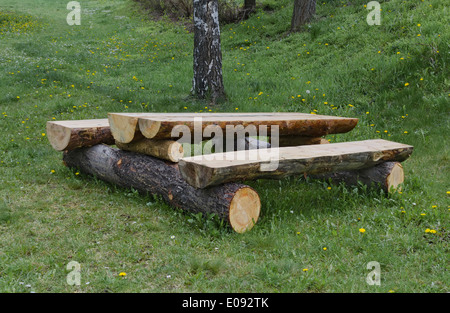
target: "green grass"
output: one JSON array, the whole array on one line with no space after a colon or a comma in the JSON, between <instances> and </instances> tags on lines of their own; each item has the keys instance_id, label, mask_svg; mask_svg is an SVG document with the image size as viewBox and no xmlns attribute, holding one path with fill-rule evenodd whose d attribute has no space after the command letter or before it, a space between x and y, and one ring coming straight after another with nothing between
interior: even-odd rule
<instances>
[{"instance_id":1,"label":"green grass","mask_svg":"<svg viewBox=\"0 0 450 313\"><path fill-rule=\"evenodd\" d=\"M191 98L193 34L186 29L166 22L153 22L131 1L82 1L81 26L67 26L67 1L33 0L0 0L0 128L0 292L387 292L448 292L450 281L448 263L450 232L448 146L449 122L449 13L444 0L405 1L395 0L381 2L382 21L380 26L368 26L363 1L323 1L318 3L316 19L300 33L288 34L292 8L289 1L270 1L271 11L259 11L245 22L222 26L222 40L224 80L228 101L216 107ZM289 111L353 117L361 119L351 133L327 137L333 142L380 138L411 144L416 148L410 159L403 163L406 177L402 192L387 196L373 190L341 186L295 177L279 181L247 182L261 195L262 209L259 221L249 233L237 234L212 217L202 217L172 209L158 199L122 189L68 169L62 164L61 154L52 149L45 135L46 120L104 118L108 112L210 112ZM367 285L367 265L371 260L381 263L381 286ZM66 281L70 260L81 263L81 286L69 286Z\"/></svg>"}]
</instances>

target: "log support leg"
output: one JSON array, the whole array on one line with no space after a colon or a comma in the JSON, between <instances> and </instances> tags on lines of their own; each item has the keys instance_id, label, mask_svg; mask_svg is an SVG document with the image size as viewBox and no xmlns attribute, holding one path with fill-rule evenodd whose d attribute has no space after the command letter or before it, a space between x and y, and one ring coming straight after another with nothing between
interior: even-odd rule
<instances>
[{"instance_id":1,"label":"log support leg","mask_svg":"<svg viewBox=\"0 0 450 313\"><path fill-rule=\"evenodd\" d=\"M170 205L194 213L214 213L228 222L231 227L238 233L242 233L251 229L257 221L260 213L261 205L258 193L249 186L238 183L229 183L214 187L203 189L197 189L188 184L181 176L177 163L168 162L146 155L112 148L105 145L98 145L88 148L82 148L64 152L63 162L69 167L76 168L82 172L122 187L135 189L142 193L146 193L159 195Z\"/></svg>"}]
</instances>

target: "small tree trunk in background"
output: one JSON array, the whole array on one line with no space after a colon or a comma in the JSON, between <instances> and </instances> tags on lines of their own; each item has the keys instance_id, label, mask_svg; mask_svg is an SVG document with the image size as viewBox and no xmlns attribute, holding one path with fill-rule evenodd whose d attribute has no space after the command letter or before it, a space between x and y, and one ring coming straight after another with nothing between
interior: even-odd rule
<instances>
[{"instance_id":1,"label":"small tree trunk in background","mask_svg":"<svg viewBox=\"0 0 450 313\"><path fill-rule=\"evenodd\" d=\"M296 32L294 31L298 31L301 26L308 22L312 18L315 13L316 9L316 0L295 0L294 4L294 8L293 15L291 23L291 31Z\"/></svg>"},{"instance_id":2,"label":"small tree trunk in background","mask_svg":"<svg viewBox=\"0 0 450 313\"><path fill-rule=\"evenodd\" d=\"M256 4L256 0L245 0L244 5L244 14L246 18L255 10Z\"/></svg>"},{"instance_id":3,"label":"small tree trunk in background","mask_svg":"<svg viewBox=\"0 0 450 313\"><path fill-rule=\"evenodd\" d=\"M220 36L219 18L218 11L218 0L193 0L194 16L194 61L193 67L194 73L192 93L202 99L208 96L214 105L218 99L225 98L225 94L222 73L222 58Z\"/></svg>"}]
</instances>

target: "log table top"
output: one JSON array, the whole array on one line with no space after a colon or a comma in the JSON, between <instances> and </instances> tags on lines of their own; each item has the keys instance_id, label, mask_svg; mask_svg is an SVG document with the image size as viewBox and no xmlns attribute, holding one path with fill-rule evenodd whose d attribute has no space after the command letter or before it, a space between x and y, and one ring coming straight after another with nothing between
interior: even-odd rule
<instances>
[{"instance_id":1,"label":"log table top","mask_svg":"<svg viewBox=\"0 0 450 313\"><path fill-rule=\"evenodd\" d=\"M128 143L136 139L137 132L141 136L151 139L174 139L172 131L177 125L183 125L188 127L192 131L197 127L201 127L202 132L208 126L220 127L225 132L227 126L236 126L241 125L244 127L255 125L258 132L260 126L267 126L267 132L269 135L273 125L278 127L280 136L320 137L329 134L345 133L351 131L358 123L358 118L351 118L302 113L282 112L257 112L255 113L109 113L108 118L112 133L116 141L124 143Z\"/></svg>"}]
</instances>

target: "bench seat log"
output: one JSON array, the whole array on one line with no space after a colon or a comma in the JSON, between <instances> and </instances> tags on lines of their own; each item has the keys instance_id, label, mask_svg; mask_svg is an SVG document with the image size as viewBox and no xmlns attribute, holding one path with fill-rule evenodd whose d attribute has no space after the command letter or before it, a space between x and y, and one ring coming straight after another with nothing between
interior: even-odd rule
<instances>
[{"instance_id":1,"label":"bench seat log","mask_svg":"<svg viewBox=\"0 0 450 313\"><path fill-rule=\"evenodd\" d=\"M312 145L229 152L183 158L179 162L180 171L184 179L194 187L203 188L228 182L250 180L264 178L278 179L293 175L319 174L329 172L336 172L368 168L387 161L393 161L402 162L410 156L413 150L412 146L384 140L379 139L361 141L316 145Z\"/></svg>"}]
</instances>

